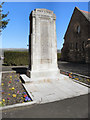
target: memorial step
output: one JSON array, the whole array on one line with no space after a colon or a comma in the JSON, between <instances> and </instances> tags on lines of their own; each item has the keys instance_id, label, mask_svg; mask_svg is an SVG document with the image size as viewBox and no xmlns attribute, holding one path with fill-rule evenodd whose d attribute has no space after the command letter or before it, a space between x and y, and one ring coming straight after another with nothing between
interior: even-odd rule
<instances>
[{"instance_id":1,"label":"memorial step","mask_svg":"<svg viewBox=\"0 0 90 120\"><path fill-rule=\"evenodd\" d=\"M20 77L22 81L22 82L27 83L31 82L31 79L24 74L23 74L21 75L20 76Z\"/></svg>"}]
</instances>

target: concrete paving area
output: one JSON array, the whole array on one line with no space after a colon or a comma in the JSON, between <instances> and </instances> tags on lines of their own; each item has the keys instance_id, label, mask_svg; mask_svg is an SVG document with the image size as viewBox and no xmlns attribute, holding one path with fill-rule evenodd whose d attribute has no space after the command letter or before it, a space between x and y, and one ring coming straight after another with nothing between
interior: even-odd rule
<instances>
[{"instance_id":1,"label":"concrete paving area","mask_svg":"<svg viewBox=\"0 0 90 120\"><path fill-rule=\"evenodd\" d=\"M60 75L59 79L53 80L43 80L33 81L29 83L25 83L24 86L29 93L30 94L33 96L33 100L37 102L38 103L46 103L55 101L62 100L64 99L73 97L82 95L87 94L88 94L89 88L75 82L67 76L60 74Z\"/></svg>"}]
</instances>

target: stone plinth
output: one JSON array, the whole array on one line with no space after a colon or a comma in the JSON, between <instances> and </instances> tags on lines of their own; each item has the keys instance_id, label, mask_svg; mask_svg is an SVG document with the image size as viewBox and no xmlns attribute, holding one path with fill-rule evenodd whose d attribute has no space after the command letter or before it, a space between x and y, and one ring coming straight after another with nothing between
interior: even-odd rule
<instances>
[{"instance_id":1,"label":"stone plinth","mask_svg":"<svg viewBox=\"0 0 90 120\"><path fill-rule=\"evenodd\" d=\"M59 70L57 66L57 50L56 33L56 26L55 22L56 18L55 14L51 11L46 9L35 9L35 10L31 12L30 17L30 28L29 45L29 54L30 52L29 61L29 69L27 73L30 78L43 79L43 78L47 79L52 78L57 78L59 75Z\"/></svg>"}]
</instances>

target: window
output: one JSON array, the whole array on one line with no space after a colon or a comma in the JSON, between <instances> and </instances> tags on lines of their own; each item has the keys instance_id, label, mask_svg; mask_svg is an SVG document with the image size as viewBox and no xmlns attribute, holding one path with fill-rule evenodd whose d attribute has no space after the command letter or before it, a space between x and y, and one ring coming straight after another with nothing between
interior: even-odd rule
<instances>
[{"instance_id":1,"label":"window","mask_svg":"<svg viewBox=\"0 0 90 120\"><path fill-rule=\"evenodd\" d=\"M78 25L77 28L77 32L79 35L80 31L80 25Z\"/></svg>"}]
</instances>

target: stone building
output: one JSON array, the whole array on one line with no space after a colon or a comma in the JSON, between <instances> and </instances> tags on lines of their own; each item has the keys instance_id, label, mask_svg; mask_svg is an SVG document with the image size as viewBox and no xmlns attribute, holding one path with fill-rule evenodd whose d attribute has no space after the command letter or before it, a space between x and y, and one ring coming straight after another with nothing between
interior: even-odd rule
<instances>
[{"instance_id":1,"label":"stone building","mask_svg":"<svg viewBox=\"0 0 90 120\"><path fill-rule=\"evenodd\" d=\"M78 9L80 8L75 7L75 9L74 10L70 21L68 27L64 36L64 42L63 47L61 51L61 60L73 62L83 62L90 63L90 55L89 50L90 52L90 12L85 11Z\"/></svg>"}]
</instances>

